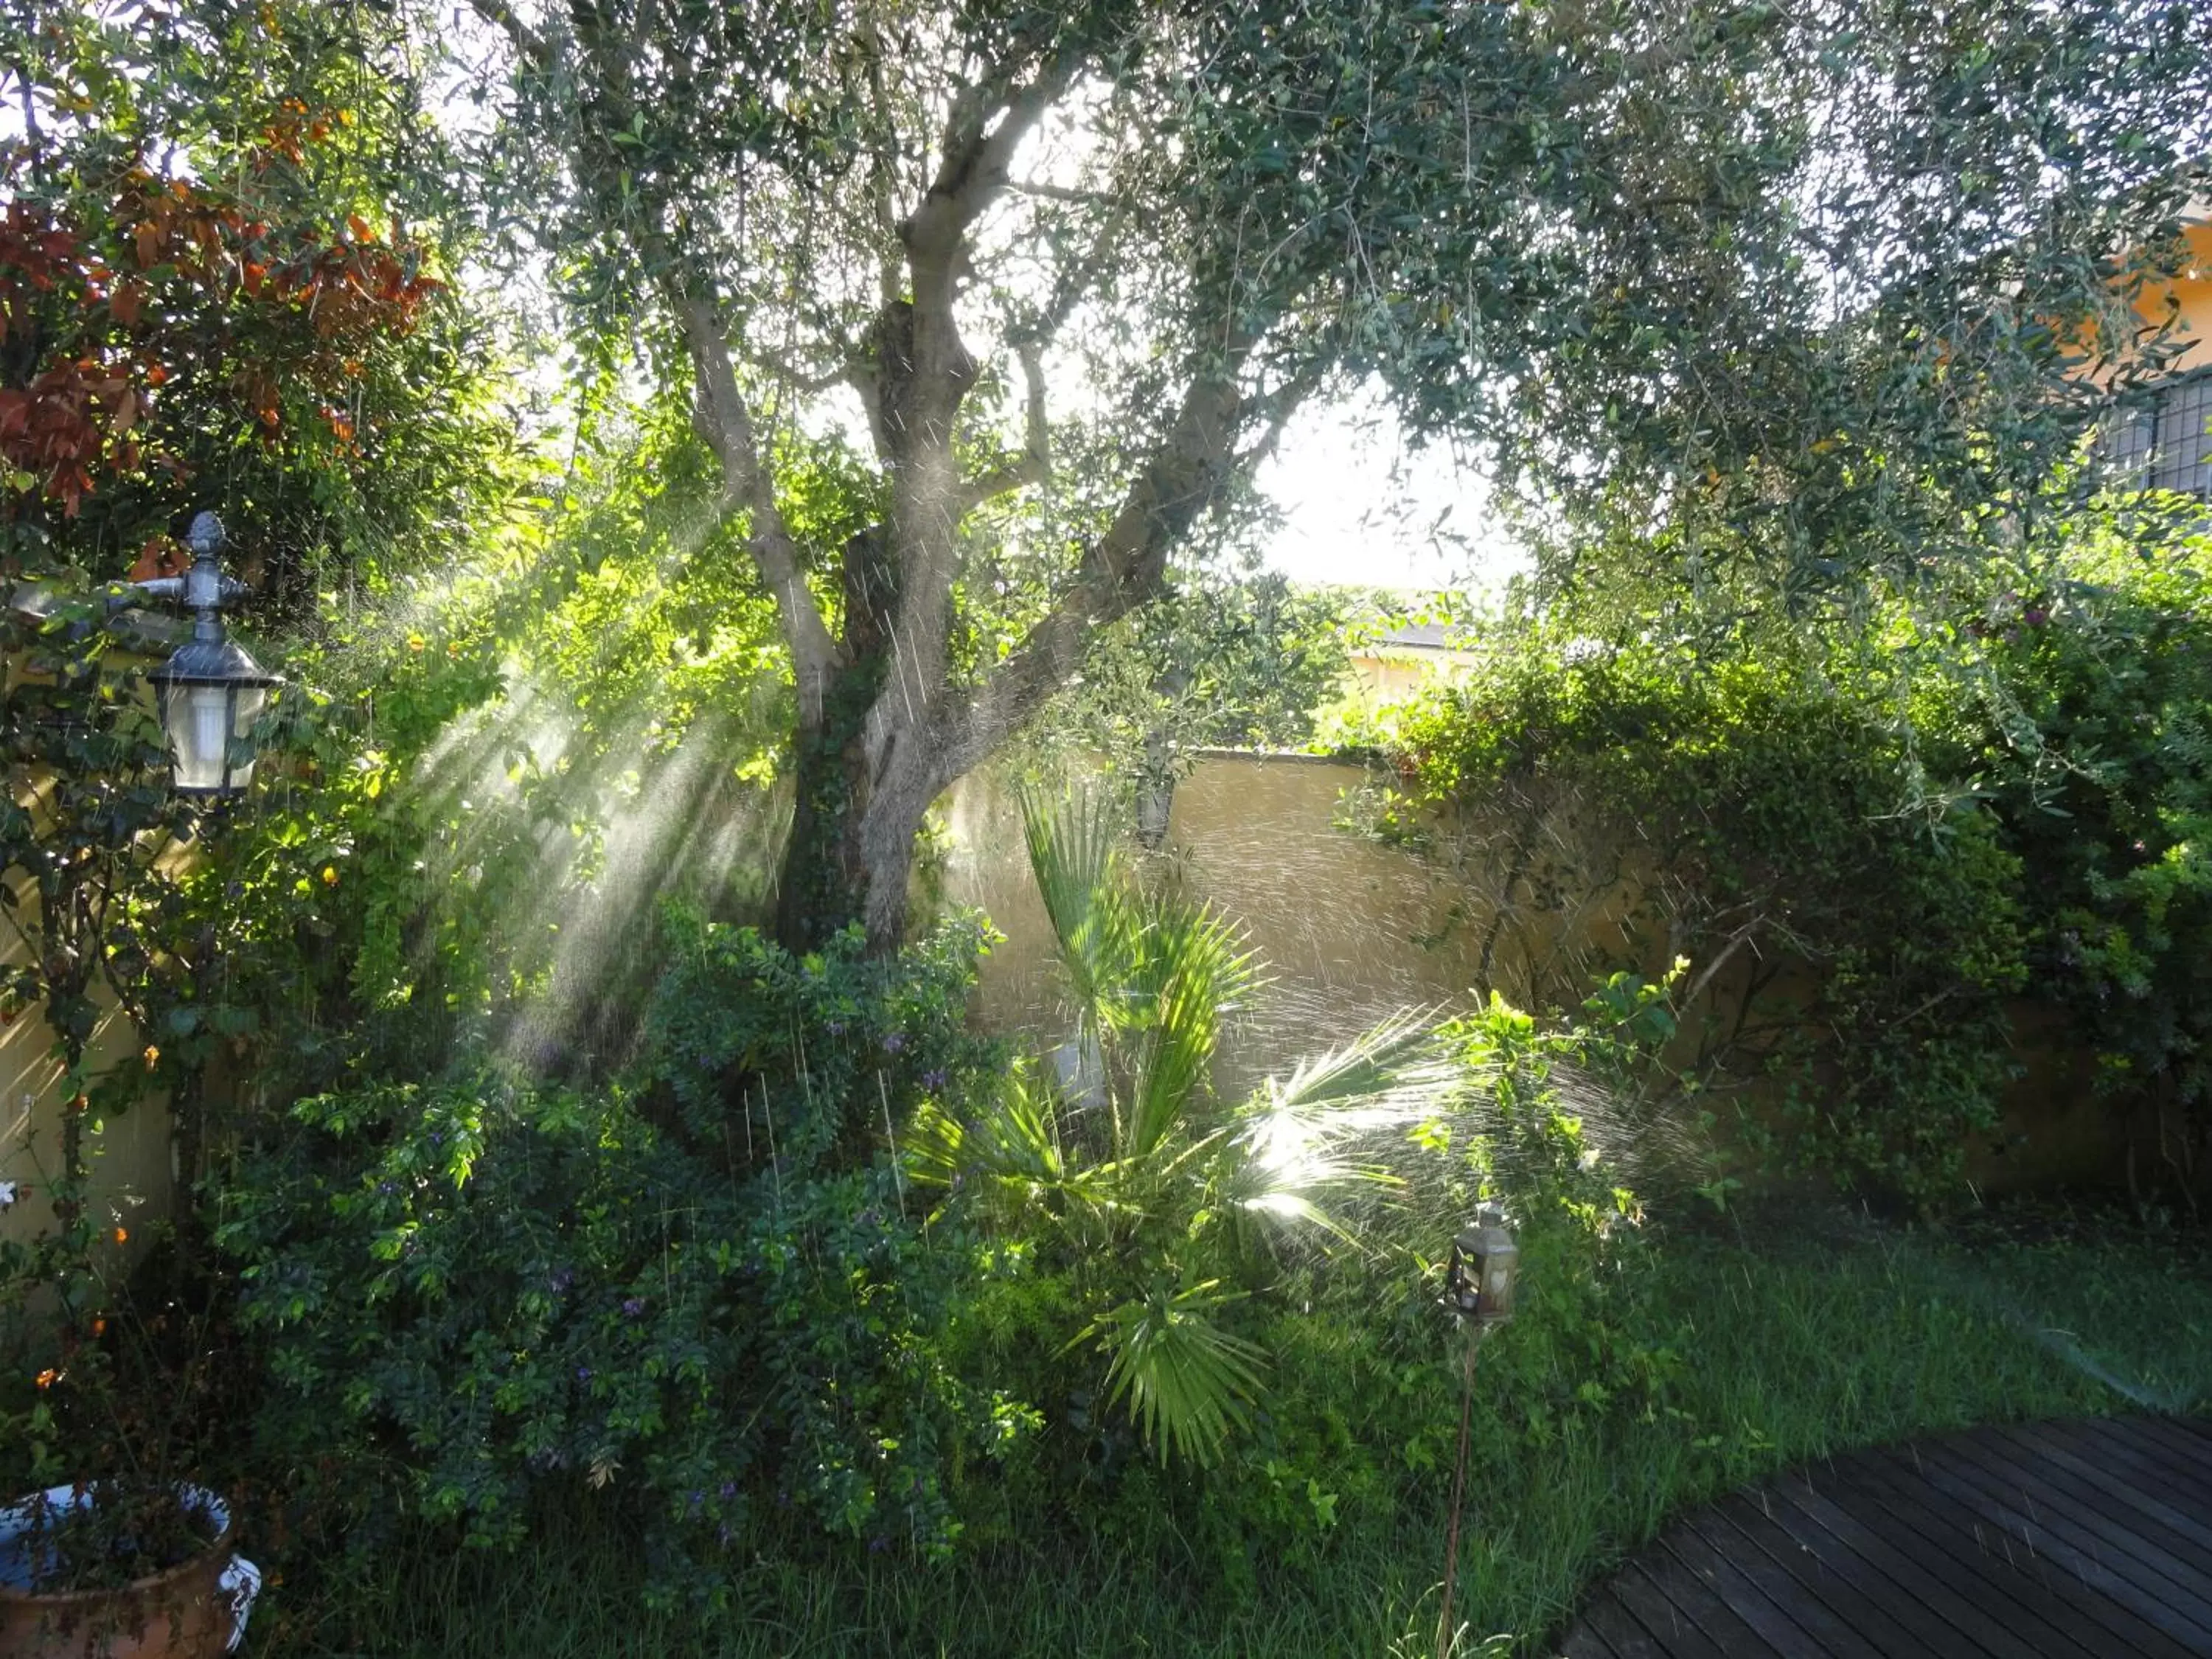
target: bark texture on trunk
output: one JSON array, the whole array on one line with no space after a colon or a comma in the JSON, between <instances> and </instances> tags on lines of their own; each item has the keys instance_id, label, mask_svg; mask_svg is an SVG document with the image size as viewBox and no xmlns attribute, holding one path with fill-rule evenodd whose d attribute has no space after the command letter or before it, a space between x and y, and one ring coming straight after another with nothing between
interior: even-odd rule
<instances>
[{"instance_id":1,"label":"bark texture on trunk","mask_svg":"<svg viewBox=\"0 0 2212 1659\"><path fill-rule=\"evenodd\" d=\"M1019 364L1025 392L1023 452L974 470L962 451L963 421L982 368L960 335L957 299L972 277L975 226L1009 191L1016 150L1086 70L1077 56L1018 52L987 66L945 105L927 182L916 198L902 198L896 167L878 168L875 213L883 292L872 323L857 336L830 340L828 373L794 368L751 336L714 261L668 200L636 195L629 149L642 118L633 80L634 42L594 4L571 12L572 40L531 27L502 0L469 0L537 74L574 73L590 94L580 104L574 165L604 228L635 246L690 356L695 427L718 460L724 510L744 517L746 545L788 647L799 710L792 763L797 799L777 896L775 930L785 945L807 951L858 920L878 952L902 943L915 842L933 799L1029 722L1080 665L1093 633L1161 592L1169 552L1233 477L1248 474L1266 447L1239 451L1238 436L1261 404L1241 385L1261 327L1243 317L1194 347L1182 398L1103 528L1079 546L1048 609L1002 657L972 678L950 650L968 516L984 503L1049 479L1053 467L1042 354L1104 270L1124 216L1060 272L1052 305L1001 343ZM836 594L821 591L825 553L786 517L775 468L781 399L762 387L815 394L842 385L860 397L881 472L883 521L842 547ZM872 107L888 155L896 154L897 126L879 93ZM1268 416L1279 425L1311 380L1287 386Z\"/></svg>"},{"instance_id":2,"label":"bark texture on trunk","mask_svg":"<svg viewBox=\"0 0 2212 1659\"><path fill-rule=\"evenodd\" d=\"M815 950L838 931L857 921L864 925L872 951L894 951L905 937L908 881L915 842L936 792L929 769L896 757L916 751L911 732L892 748L893 763L879 769L872 763L863 726L851 730L801 732L795 755L793 817L780 874L775 923L779 941L793 951Z\"/></svg>"}]
</instances>

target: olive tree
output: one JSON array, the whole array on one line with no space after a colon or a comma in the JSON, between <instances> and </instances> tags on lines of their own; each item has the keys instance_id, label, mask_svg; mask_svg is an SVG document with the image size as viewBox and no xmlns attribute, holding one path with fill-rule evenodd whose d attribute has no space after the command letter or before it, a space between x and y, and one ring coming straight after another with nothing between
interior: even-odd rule
<instances>
[{"instance_id":1,"label":"olive tree","mask_svg":"<svg viewBox=\"0 0 2212 1659\"><path fill-rule=\"evenodd\" d=\"M1717 0L1308 0L1285 6L1095 0L1060 7L899 0L472 0L469 29L437 23L488 118L473 127L488 228L547 252L580 338L611 362L635 341L668 395L688 398L752 567L775 604L795 689L795 818L780 885L780 932L800 945L858 918L880 947L900 936L914 836L933 798L1025 725L1079 669L1095 633L1163 592L1170 555L1222 520L1291 412L1305 400L1379 382L1412 433L1474 445L1507 490L1552 510L1728 528L1714 544L1762 562L1785 596L1972 556L2170 342L2128 308L2130 284L2173 264L2207 102L2208 21L2180 3ZM825 441L856 451L836 502L811 489Z\"/></svg>"}]
</instances>

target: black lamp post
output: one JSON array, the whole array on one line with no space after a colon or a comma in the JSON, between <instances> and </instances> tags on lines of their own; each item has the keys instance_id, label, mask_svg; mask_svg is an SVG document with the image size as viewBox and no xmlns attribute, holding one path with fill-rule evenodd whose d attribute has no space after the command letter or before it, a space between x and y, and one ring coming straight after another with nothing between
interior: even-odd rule
<instances>
[{"instance_id":1,"label":"black lamp post","mask_svg":"<svg viewBox=\"0 0 2212 1659\"><path fill-rule=\"evenodd\" d=\"M150 678L156 690L161 719L173 752L173 787L179 793L222 799L242 794L251 785L256 757L252 733L270 693L282 681L263 671L248 653L227 639L219 611L247 593L246 585L222 574L217 557L225 536L217 515L204 511L194 519L186 540L195 559L186 574L133 583L139 592L179 602L196 611L193 634Z\"/></svg>"},{"instance_id":2,"label":"black lamp post","mask_svg":"<svg viewBox=\"0 0 2212 1659\"><path fill-rule=\"evenodd\" d=\"M1462 1409L1460 1426L1437 1640L1437 1659L1448 1659L1455 1636L1452 1617L1460 1527L1468 1448L1472 1391L1477 1355L1482 1339L1513 1316L1519 1262L1517 1243L1499 1206L1486 1203L1478 1208L1475 1218L1455 1237L1447 1262L1443 1306L1452 1314L1464 1341Z\"/></svg>"}]
</instances>

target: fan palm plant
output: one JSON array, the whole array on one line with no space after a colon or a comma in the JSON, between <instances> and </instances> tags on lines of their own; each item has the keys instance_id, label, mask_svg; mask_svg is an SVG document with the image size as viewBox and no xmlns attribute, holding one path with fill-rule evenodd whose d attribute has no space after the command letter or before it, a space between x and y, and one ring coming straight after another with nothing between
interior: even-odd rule
<instances>
[{"instance_id":1,"label":"fan palm plant","mask_svg":"<svg viewBox=\"0 0 2212 1659\"><path fill-rule=\"evenodd\" d=\"M1079 1064L1071 1084L1036 1064L1017 1064L991 1097L964 1115L927 1107L908 1141L908 1169L998 1226L1052 1243L1064 1256L1087 1313L1066 1346L1103 1355L1106 1399L1126 1410L1155 1453L1211 1462L1261 1395L1266 1354L1235 1325L1242 1303L1267 1281L1277 1248L1296 1231L1326 1243L1349 1243L1352 1232L1329 1207L1333 1194L1388 1176L1357 1153L1359 1139L1388 1121L1402 1121L1437 1076L1425 1058L1428 1018L1405 1012L1226 1104L1214 1096L1211 1073L1224 1024L1263 985L1260 964L1231 919L1174 890L1147 890L1121 856L1105 803L1078 794L1054 806L1028 796L1022 802L1026 844L1074 1014Z\"/></svg>"}]
</instances>

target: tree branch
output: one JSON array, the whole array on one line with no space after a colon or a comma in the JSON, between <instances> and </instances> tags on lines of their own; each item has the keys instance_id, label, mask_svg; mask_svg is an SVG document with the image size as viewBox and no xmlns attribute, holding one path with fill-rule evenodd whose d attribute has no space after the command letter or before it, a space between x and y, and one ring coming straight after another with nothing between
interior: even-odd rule
<instances>
[{"instance_id":1,"label":"tree branch","mask_svg":"<svg viewBox=\"0 0 2212 1659\"><path fill-rule=\"evenodd\" d=\"M857 368L848 360L832 369L810 372L778 349L749 338L745 345L749 354L793 390L806 395L817 394L855 381Z\"/></svg>"},{"instance_id":2,"label":"tree branch","mask_svg":"<svg viewBox=\"0 0 2212 1659\"><path fill-rule=\"evenodd\" d=\"M737 384L726 336L711 301L678 295L678 314L698 375L700 431L722 465L726 495L750 514L748 546L776 603L799 693L803 724L818 723L828 681L842 657L804 577L799 550L775 501L772 482L762 464L751 416Z\"/></svg>"},{"instance_id":3,"label":"tree branch","mask_svg":"<svg viewBox=\"0 0 2212 1659\"><path fill-rule=\"evenodd\" d=\"M1059 185L1045 181L1024 179L1010 181L1007 187L1016 193L1070 204L1097 204L1113 202L1118 199L1108 192L1079 187Z\"/></svg>"},{"instance_id":4,"label":"tree branch","mask_svg":"<svg viewBox=\"0 0 2212 1659\"><path fill-rule=\"evenodd\" d=\"M1198 518L1213 507L1237 470L1236 441L1247 409L1236 383L1253 343L1249 335L1233 340L1228 362L1194 379L1170 429L1129 489L1109 529L1087 550L1074 581L1049 614L1039 621L965 706L942 716L933 779L940 788L970 770L1036 713L1081 664L1092 633L1157 596L1164 589L1168 556Z\"/></svg>"},{"instance_id":5,"label":"tree branch","mask_svg":"<svg viewBox=\"0 0 2212 1659\"><path fill-rule=\"evenodd\" d=\"M1047 481L1051 476L1050 445L1041 355L1038 347L1026 343L1017 348L1027 386L1025 448L1016 461L965 482L961 487L954 508L956 524L984 503L1017 489Z\"/></svg>"},{"instance_id":6,"label":"tree branch","mask_svg":"<svg viewBox=\"0 0 2212 1659\"><path fill-rule=\"evenodd\" d=\"M551 65L553 55L549 41L526 24L504 0L468 0L471 9L482 19L504 32L519 52L537 69L544 70Z\"/></svg>"}]
</instances>

